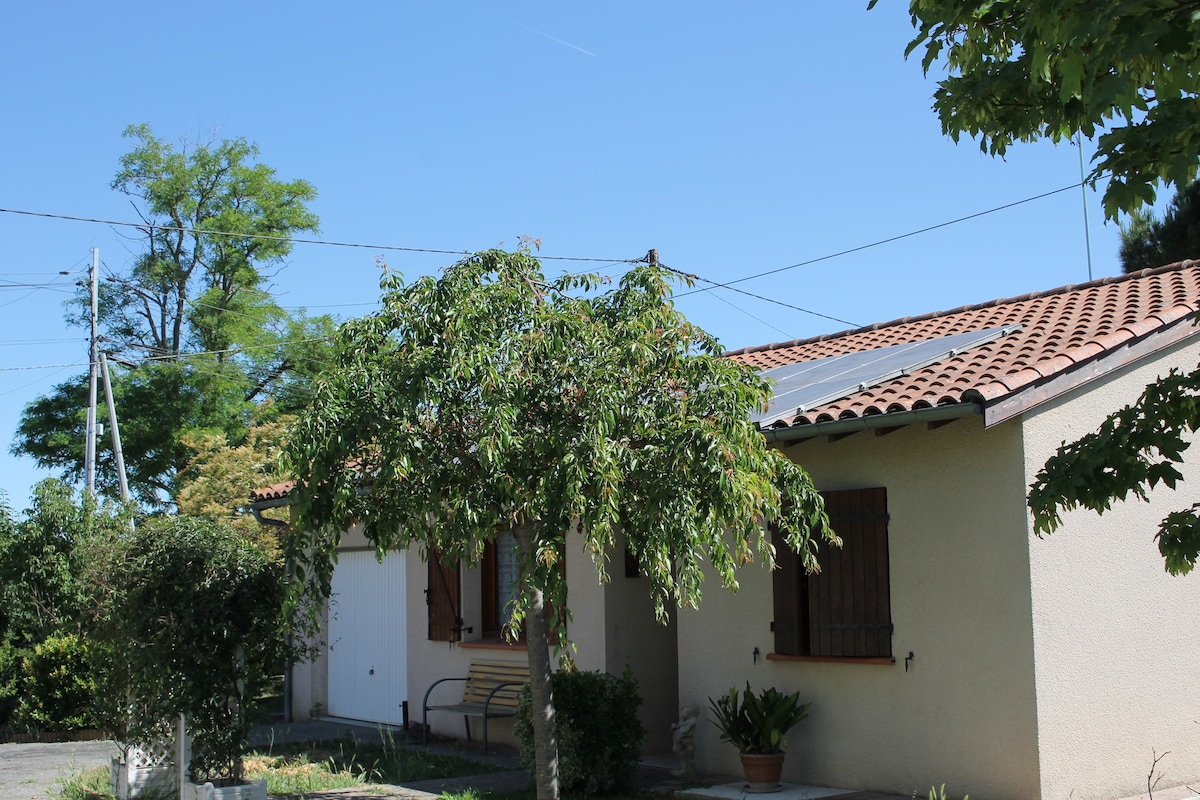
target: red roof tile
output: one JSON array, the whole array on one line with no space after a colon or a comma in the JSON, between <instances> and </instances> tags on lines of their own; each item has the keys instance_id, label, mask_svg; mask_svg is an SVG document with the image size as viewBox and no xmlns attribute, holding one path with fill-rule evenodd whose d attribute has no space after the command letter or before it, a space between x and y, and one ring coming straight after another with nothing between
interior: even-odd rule
<instances>
[{"instance_id":1,"label":"red roof tile","mask_svg":"<svg viewBox=\"0 0 1200 800\"><path fill-rule=\"evenodd\" d=\"M254 489L250 491L250 499L253 503L286 498L295 485L295 481L285 481L287 482L278 483L264 488Z\"/></svg>"},{"instance_id":2,"label":"red roof tile","mask_svg":"<svg viewBox=\"0 0 1200 800\"><path fill-rule=\"evenodd\" d=\"M1187 261L1161 268L915 317L911 317L830 335L732 351L726 355L760 369L1020 323L1018 331L935 364L801 413L779 424L784 427L978 401L987 404L1012 395L1157 332L1200 310L1200 262Z\"/></svg>"}]
</instances>

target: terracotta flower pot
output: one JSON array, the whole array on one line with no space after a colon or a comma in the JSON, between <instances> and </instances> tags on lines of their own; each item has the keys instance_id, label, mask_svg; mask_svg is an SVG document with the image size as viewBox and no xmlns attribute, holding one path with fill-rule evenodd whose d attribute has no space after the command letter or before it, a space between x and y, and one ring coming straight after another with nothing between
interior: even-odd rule
<instances>
[{"instance_id":1,"label":"terracotta flower pot","mask_svg":"<svg viewBox=\"0 0 1200 800\"><path fill-rule=\"evenodd\" d=\"M744 774L747 784L746 791L753 793L767 793L779 791L782 787L780 781L785 756L783 752L770 754L752 754L744 753L740 754Z\"/></svg>"}]
</instances>

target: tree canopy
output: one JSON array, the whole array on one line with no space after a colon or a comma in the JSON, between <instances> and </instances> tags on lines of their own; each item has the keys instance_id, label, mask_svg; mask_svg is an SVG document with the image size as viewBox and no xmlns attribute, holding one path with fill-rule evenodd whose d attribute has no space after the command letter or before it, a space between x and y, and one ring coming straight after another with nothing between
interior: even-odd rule
<instances>
[{"instance_id":1,"label":"tree canopy","mask_svg":"<svg viewBox=\"0 0 1200 800\"><path fill-rule=\"evenodd\" d=\"M983 152L1003 156L1011 144L1047 138L1057 143L1078 133L1099 139L1088 181L1110 178L1103 198L1108 219L1153 202L1158 184L1173 184L1179 191L1174 208L1160 226L1144 214L1133 218L1121 253L1127 272L1198 255L1165 249L1188 224L1200 147L1200 4L1175 0L910 0L909 9L916 33L905 54L924 48L922 63L926 73L943 59L949 75L938 83L933 102L944 131L957 142L963 134L978 138ZM1063 510L1083 507L1102 513L1131 495L1144 499L1156 485L1176 486L1189 435L1200 426L1200 372L1174 373L1149 386L1135 403L1110 415L1098 430L1073 443L1064 443L1038 474L1027 495L1036 534L1042 535L1058 528ZM1168 570L1176 575L1191 571L1200 552L1200 504L1167 515L1156 536Z\"/></svg>"},{"instance_id":2,"label":"tree canopy","mask_svg":"<svg viewBox=\"0 0 1200 800\"><path fill-rule=\"evenodd\" d=\"M770 567L775 556L764 523L777 519L808 568L816 568L814 536L834 540L819 497L805 471L768 445L748 416L767 402L770 388L750 369L722 356L718 341L683 318L670 301L672 275L658 266L632 268L612 289L597 275L566 275L547 281L536 258L525 250L480 252L431 277L405 284L399 276L385 276L381 311L345 324L339 332L336 366L317 384L312 405L289 438L288 455L297 477L295 531L288 544L293 564L320 596L327 596L340 531L357 522L380 551L414 545L423 553L474 562L501 530L515 533L521 578L512 625L527 632L534 707L551 709L545 603L569 610L567 587L558 563L565 546L579 547L594 561L601 579L607 579L610 554L621 536L647 576L658 614L699 603L706 567L729 589L737 589L736 568L751 561ZM553 712L535 714L538 797L557 797Z\"/></svg>"},{"instance_id":3,"label":"tree canopy","mask_svg":"<svg viewBox=\"0 0 1200 800\"><path fill-rule=\"evenodd\" d=\"M1159 183L1185 187L1196 177L1200 143L1200 17L1195 3L1172 0L911 0L909 8L916 35L909 43L906 54L924 48L922 63L927 74L935 64L944 63L949 75L938 82L933 105L945 132L956 141L964 134L979 140L982 151L1002 157L1012 144L1047 138L1057 143L1079 132L1091 138L1100 132L1089 181L1110 178L1103 198L1107 218L1154 201Z\"/></svg>"},{"instance_id":4,"label":"tree canopy","mask_svg":"<svg viewBox=\"0 0 1200 800\"><path fill-rule=\"evenodd\" d=\"M317 194L307 181L278 179L273 169L257 161L258 148L241 138L196 144L185 141L176 147L155 136L147 124L125 130L136 146L123 156L112 188L129 196L142 221L141 248L126 272L109 274L100 286L99 321L105 348L114 366L114 390L131 492L150 507L174 501L193 453L182 439L187 432L205 431L224 436L231 445L242 443L256 407L273 398L275 413L292 412L307 402L307 382L321 367L333 328L332 319L283 310L268 293L271 269L281 266L293 247L288 237L317 228L317 218L307 207ZM26 406L11 449L76 480L84 469L87 377L77 375ZM116 484L110 449L98 448L97 486L108 492ZM68 320L86 325L89 301L83 296L69 306Z\"/></svg>"},{"instance_id":5,"label":"tree canopy","mask_svg":"<svg viewBox=\"0 0 1200 800\"><path fill-rule=\"evenodd\" d=\"M1186 189L1178 191L1161 218L1145 210L1135 211L1121 230L1120 258L1123 271L1129 273L1157 267L1187 259L1200 259L1200 181L1193 181Z\"/></svg>"},{"instance_id":6,"label":"tree canopy","mask_svg":"<svg viewBox=\"0 0 1200 800\"><path fill-rule=\"evenodd\" d=\"M182 443L195 454L186 467L182 486L176 498L179 513L222 523L240 532L271 556L279 555L281 550L277 527L265 527L254 518L249 509L249 489L285 481L288 476L281 462L283 442L287 428L296 418L290 414L275 418L268 407L267 414L272 420L259 424L253 421L242 442L232 446L221 432L207 431L190 431L182 437Z\"/></svg>"}]
</instances>

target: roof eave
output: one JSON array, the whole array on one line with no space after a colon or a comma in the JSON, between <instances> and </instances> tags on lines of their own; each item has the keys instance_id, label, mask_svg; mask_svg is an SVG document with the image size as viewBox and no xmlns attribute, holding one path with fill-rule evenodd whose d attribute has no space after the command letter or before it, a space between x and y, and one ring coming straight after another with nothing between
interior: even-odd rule
<instances>
[{"instance_id":1,"label":"roof eave","mask_svg":"<svg viewBox=\"0 0 1200 800\"><path fill-rule=\"evenodd\" d=\"M841 419L760 431L769 443L801 441L825 435L843 435L859 431L892 428L918 423L947 422L983 413L981 407L975 403L965 402L889 413Z\"/></svg>"},{"instance_id":2,"label":"roof eave","mask_svg":"<svg viewBox=\"0 0 1200 800\"><path fill-rule=\"evenodd\" d=\"M1056 373L1010 394L1006 394L983 404L984 426L990 427L1025 413L1041 405L1108 375L1116 370L1150 357L1170 347L1200 335L1196 313L1191 313L1140 338L1132 339L1117 347L1078 364L1069 370Z\"/></svg>"},{"instance_id":3,"label":"roof eave","mask_svg":"<svg viewBox=\"0 0 1200 800\"><path fill-rule=\"evenodd\" d=\"M252 501L250 505L251 510L264 510L291 505L292 501L289 495L284 495L280 497L275 497Z\"/></svg>"}]
</instances>

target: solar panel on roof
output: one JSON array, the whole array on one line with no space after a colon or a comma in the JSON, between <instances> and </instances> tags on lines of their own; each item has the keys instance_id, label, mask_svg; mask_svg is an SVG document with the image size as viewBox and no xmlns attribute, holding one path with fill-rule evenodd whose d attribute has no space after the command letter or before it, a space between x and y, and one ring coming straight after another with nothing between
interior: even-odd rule
<instances>
[{"instance_id":1,"label":"solar panel on roof","mask_svg":"<svg viewBox=\"0 0 1200 800\"><path fill-rule=\"evenodd\" d=\"M774 381L772 401L766 411L752 415L752 419L762 427L768 427L817 406L842 398L921 368L931 365L969 349L992 341L1020 329L1020 324L952 335L940 338L890 346L775 367L760 371L762 375Z\"/></svg>"}]
</instances>

